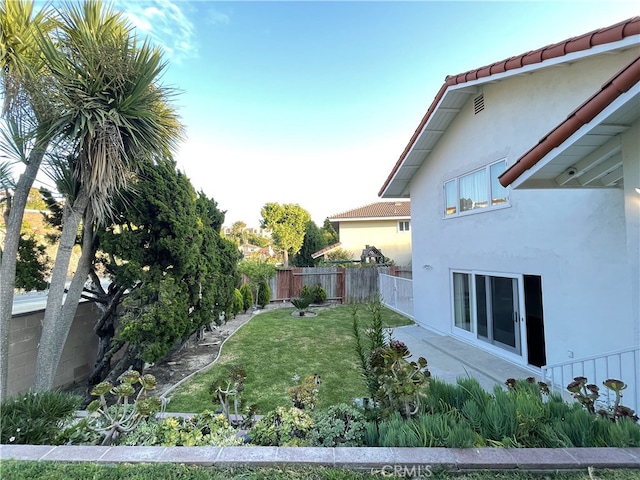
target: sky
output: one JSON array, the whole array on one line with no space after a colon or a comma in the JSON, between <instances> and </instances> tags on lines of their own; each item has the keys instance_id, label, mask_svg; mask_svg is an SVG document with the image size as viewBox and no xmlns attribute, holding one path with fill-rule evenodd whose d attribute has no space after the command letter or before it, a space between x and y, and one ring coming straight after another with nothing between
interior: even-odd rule
<instances>
[{"instance_id":1,"label":"sky","mask_svg":"<svg viewBox=\"0 0 640 480\"><path fill-rule=\"evenodd\" d=\"M164 51L167 67L160 83L179 91L173 102L185 126L186 137L175 154L179 169L185 172L196 189L217 201L219 209L226 211L225 226L240 221L257 228L264 203L297 204L308 211L318 226L331 215L383 200L377 194L447 76L461 73L640 15L640 3L629 1L404 1L278 1L239 1L115 0L113 7L124 12L142 37L147 36Z\"/></svg>"}]
</instances>

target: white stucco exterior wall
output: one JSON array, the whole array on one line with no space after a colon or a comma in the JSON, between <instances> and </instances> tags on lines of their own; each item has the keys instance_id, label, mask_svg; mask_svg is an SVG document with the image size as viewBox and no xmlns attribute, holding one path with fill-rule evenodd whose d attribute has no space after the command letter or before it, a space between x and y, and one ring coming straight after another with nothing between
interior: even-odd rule
<instances>
[{"instance_id":1,"label":"white stucco exterior wall","mask_svg":"<svg viewBox=\"0 0 640 480\"><path fill-rule=\"evenodd\" d=\"M624 183L625 219L626 223L628 268L628 272L632 295L632 317L636 319L634 335L636 345L640 345L640 192L635 190L640 187L640 123L636 122L622 137L621 141L622 147Z\"/></svg>"},{"instance_id":2,"label":"white stucco exterior wall","mask_svg":"<svg viewBox=\"0 0 640 480\"><path fill-rule=\"evenodd\" d=\"M629 257L635 247L627 243L628 217L636 214L624 205L628 189L572 190L509 190L510 207L458 217L445 218L443 185L445 181L504 158L509 166L593 93L609 78L631 59L633 51L584 59L568 66L559 66L483 85L485 110L475 116L471 98L411 181L413 256L414 313L419 323L446 333L460 332L453 326L451 270L538 275L542 278L545 337L547 364L569 359L569 351L578 358L634 345L634 336L622 332L637 332L638 325L633 306L629 277Z\"/></svg>"}]
</instances>

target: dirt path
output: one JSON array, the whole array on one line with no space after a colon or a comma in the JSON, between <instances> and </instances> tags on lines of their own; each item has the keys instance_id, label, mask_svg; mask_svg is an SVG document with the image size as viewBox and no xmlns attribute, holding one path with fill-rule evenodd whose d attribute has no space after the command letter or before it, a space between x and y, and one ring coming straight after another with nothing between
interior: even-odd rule
<instances>
[{"instance_id":1,"label":"dirt path","mask_svg":"<svg viewBox=\"0 0 640 480\"><path fill-rule=\"evenodd\" d=\"M239 314L234 318L229 320L224 324L215 328L214 330L205 332L203 338L199 340L191 339L184 344L181 349L175 352L161 362L146 369L145 373L154 375L157 381L156 394L162 395L176 384L190 375L211 364L217 359L222 345L226 339L251 319L254 315L250 312Z\"/></svg>"}]
</instances>

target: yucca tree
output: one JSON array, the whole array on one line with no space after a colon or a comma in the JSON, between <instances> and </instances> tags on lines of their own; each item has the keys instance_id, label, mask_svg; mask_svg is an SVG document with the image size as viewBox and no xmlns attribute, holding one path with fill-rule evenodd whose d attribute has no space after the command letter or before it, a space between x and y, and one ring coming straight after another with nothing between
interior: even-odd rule
<instances>
[{"instance_id":1,"label":"yucca tree","mask_svg":"<svg viewBox=\"0 0 640 480\"><path fill-rule=\"evenodd\" d=\"M78 230L84 217L86 239L94 220L101 222L108 218L113 197L126 186L141 164L169 156L181 137L181 125L169 102L174 92L158 83L165 66L160 51L146 42L137 41L132 28L123 15L98 1L86 1L80 4L66 4L58 13L59 25L52 35L40 37L39 41L46 67L50 73L52 91L59 106L59 116L50 129L66 140L65 149L72 153L72 167L79 186L74 197L66 199L62 232L52 275L36 367L35 390L40 391L52 388L61 353L88 273L88 265L81 260L63 303L69 261Z\"/></svg>"},{"instance_id":2,"label":"yucca tree","mask_svg":"<svg viewBox=\"0 0 640 480\"><path fill-rule=\"evenodd\" d=\"M8 367L9 323L11 319L16 272L18 246L20 241L23 216L29 192L40 168L45 151L52 137L51 122L55 115L48 93L46 76L37 40L38 36L48 34L55 25L55 19L46 8L35 14L32 1L5 0L0 2L0 94L4 100L2 108L3 125L1 150L2 156L10 160L3 163L2 180L5 191L5 237L1 252L0 281L0 401L6 397ZM11 163L24 163L24 169L17 182L11 177Z\"/></svg>"}]
</instances>

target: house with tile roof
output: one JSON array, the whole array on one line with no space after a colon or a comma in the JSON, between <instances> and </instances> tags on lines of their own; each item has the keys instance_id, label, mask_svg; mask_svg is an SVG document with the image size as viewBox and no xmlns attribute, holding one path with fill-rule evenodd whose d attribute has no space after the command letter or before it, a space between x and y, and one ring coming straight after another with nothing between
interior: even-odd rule
<instances>
[{"instance_id":1,"label":"house with tile roof","mask_svg":"<svg viewBox=\"0 0 640 480\"><path fill-rule=\"evenodd\" d=\"M360 260L363 250L372 246L379 250L385 257L392 260L397 266L411 266L411 214L409 201L386 201L373 203L330 216L329 220L338 234L341 248L351 252L354 260Z\"/></svg>"},{"instance_id":2,"label":"house with tile roof","mask_svg":"<svg viewBox=\"0 0 640 480\"><path fill-rule=\"evenodd\" d=\"M424 326L457 337L530 369L534 373L553 372L555 383L572 381L572 375L583 375L601 386L600 372L611 353L607 374L632 384L624 399L640 404L640 16L632 19L454 76L447 77L380 190L381 198L405 198L422 207L412 215L414 316Z\"/></svg>"}]
</instances>

